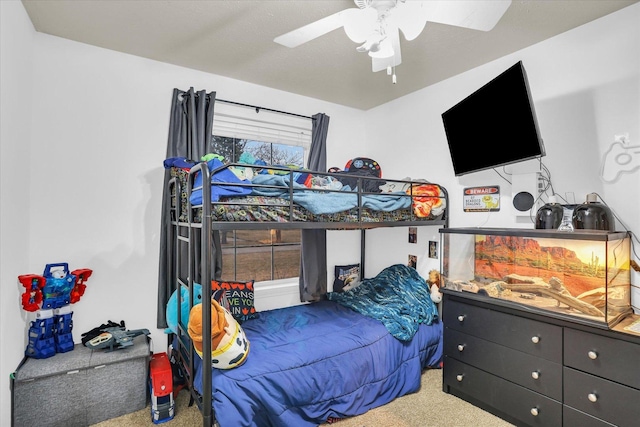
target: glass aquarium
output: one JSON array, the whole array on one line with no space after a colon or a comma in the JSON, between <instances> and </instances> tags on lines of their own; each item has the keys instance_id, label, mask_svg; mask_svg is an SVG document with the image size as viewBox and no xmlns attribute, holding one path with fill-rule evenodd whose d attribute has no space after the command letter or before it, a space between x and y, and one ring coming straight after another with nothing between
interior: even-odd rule
<instances>
[{"instance_id":1,"label":"glass aquarium","mask_svg":"<svg viewBox=\"0 0 640 427\"><path fill-rule=\"evenodd\" d=\"M627 232L584 230L569 232L560 232L556 230L480 228L446 228L440 230L443 250L441 271L442 286L450 290L475 293L574 318L612 328L633 313L631 307L630 238Z\"/></svg>"}]
</instances>

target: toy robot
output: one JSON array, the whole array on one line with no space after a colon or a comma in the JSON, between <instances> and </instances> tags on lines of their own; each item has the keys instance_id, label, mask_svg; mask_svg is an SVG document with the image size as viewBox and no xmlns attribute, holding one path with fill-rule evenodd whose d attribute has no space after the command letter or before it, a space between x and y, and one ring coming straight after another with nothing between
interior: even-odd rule
<instances>
[{"instance_id":1,"label":"toy robot","mask_svg":"<svg viewBox=\"0 0 640 427\"><path fill-rule=\"evenodd\" d=\"M75 349L72 334L72 313L70 305L79 301L86 289L86 282L93 272L89 269L79 269L69 272L68 263L58 263L56 264L47 264L42 275L28 274L18 276L18 281L26 289L21 298L23 309L29 312L35 312L36 320L31 322L28 334L28 343L25 352L25 356L40 359L51 357L56 353L63 353Z\"/></svg>"}]
</instances>

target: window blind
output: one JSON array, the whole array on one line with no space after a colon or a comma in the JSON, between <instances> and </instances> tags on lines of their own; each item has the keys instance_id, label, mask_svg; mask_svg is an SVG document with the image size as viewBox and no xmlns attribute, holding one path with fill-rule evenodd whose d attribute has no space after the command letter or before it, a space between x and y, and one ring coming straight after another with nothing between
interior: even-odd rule
<instances>
[{"instance_id":1,"label":"window blind","mask_svg":"<svg viewBox=\"0 0 640 427\"><path fill-rule=\"evenodd\" d=\"M312 122L309 118L294 116L266 110L255 109L237 105L220 102L215 104L213 127L212 134L218 136L259 141L303 147L306 153L311 145Z\"/></svg>"}]
</instances>

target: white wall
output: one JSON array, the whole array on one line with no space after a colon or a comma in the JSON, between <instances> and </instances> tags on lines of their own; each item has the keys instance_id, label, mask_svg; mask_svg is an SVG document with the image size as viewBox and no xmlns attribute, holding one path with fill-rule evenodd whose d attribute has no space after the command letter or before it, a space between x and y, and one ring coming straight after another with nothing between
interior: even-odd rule
<instances>
[{"instance_id":1,"label":"white wall","mask_svg":"<svg viewBox=\"0 0 640 427\"><path fill-rule=\"evenodd\" d=\"M216 90L219 98L308 115L323 112L330 116L328 159L329 163L344 164L337 147L349 146L356 154L364 147L363 111L192 70L119 53L35 32L20 1L2 2L2 129L2 276L1 375L5 382L21 360L26 344L29 318L20 305L20 289L16 284L17 275L31 273L41 274L46 263L68 262L70 269L91 268L93 272L82 300L73 306L73 337L79 343L81 334L107 321L125 321L129 329L149 328L156 352L166 350L166 336L156 328L156 309L161 197L172 88ZM0 425L10 425L10 389L7 382L1 389Z\"/></svg>"},{"instance_id":2,"label":"white wall","mask_svg":"<svg viewBox=\"0 0 640 427\"><path fill-rule=\"evenodd\" d=\"M31 180L30 147L32 116L31 108L32 82L32 57L34 30L21 2L4 2L0 3L0 189L1 200L0 207L0 376L0 426L9 426L10 404L9 375L21 360L24 349L25 334L22 325L17 275L29 270L29 230L26 217L31 209L29 190Z\"/></svg>"},{"instance_id":3,"label":"white wall","mask_svg":"<svg viewBox=\"0 0 640 427\"><path fill-rule=\"evenodd\" d=\"M365 113L325 102L35 33L20 2L5 2L1 4L2 78L2 148L1 259L2 271L0 333L1 376L6 380L21 359L26 343L27 319L19 304L20 288L14 284L19 274L40 273L46 263L68 262L71 268L93 268L84 299L74 306L74 337L109 320L125 320L129 329L150 328L156 350L163 350L166 342L161 330L155 329L162 170L165 154L172 88L216 90L221 98L309 115L322 111L331 117L328 141L328 164L342 166L351 157L364 156L380 160L385 177L425 178L445 185L451 195L451 226L520 226L506 210L493 214L462 213L460 191L466 185L500 184L503 189L502 206L510 203L509 187L490 171L459 179L454 178L439 114L518 59L523 59L528 74L548 155L545 159L558 192L574 191L577 198L597 190L635 232L640 232L638 173L623 176L614 184L599 183L596 165L587 166L587 162L596 162L612 141L613 134L629 131L633 144L640 144L639 114L640 42L636 25L640 17L639 4L575 30ZM382 255L367 255L368 277L392 262L405 262L408 253L427 256L408 241L406 228L390 236L386 230L367 239L382 249ZM331 232L329 244L329 271L337 264L357 262L358 239L351 232L339 237ZM10 399L7 383L0 390L0 425L9 425ZM419 233L418 246L438 237L437 229Z\"/></svg>"}]
</instances>

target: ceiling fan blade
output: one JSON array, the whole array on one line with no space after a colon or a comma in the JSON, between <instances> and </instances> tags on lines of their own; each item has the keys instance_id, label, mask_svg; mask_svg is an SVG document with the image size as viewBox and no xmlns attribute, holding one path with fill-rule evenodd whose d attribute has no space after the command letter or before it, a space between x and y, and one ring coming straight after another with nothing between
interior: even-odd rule
<instances>
[{"instance_id":1,"label":"ceiling fan blade","mask_svg":"<svg viewBox=\"0 0 640 427\"><path fill-rule=\"evenodd\" d=\"M394 67L400 65L402 61L399 34L397 28L390 29L387 36L391 43L394 52L393 56L386 58L378 58L372 57L372 71L377 72L383 70L385 70L389 67Z\"/></svg>"},{"instance_id":2,"label":"ceiling fan blade","mask_svg":"<svg viewBox=\"0 0 640 427\"><path fill-rule=\"evenodd\" d=\"M511 0L460 0L456 1L425 1L421 2L425 10L426 16L428 21L451 25L484 31L489 31L497 24L511 4Z\"/></svg>"},{"instance_id":3,"label":"ceiling fan blade","mask_svg":"<svg viewBox=\"0 0 640 427\"><path fill-rule=\"evenodd\" d=\"M279 36L273 41L289 48L294 48L339 28L344 26L355 15L362 10L355 8L349 8L331 15Z\"/></svg>"}]
</instances>

